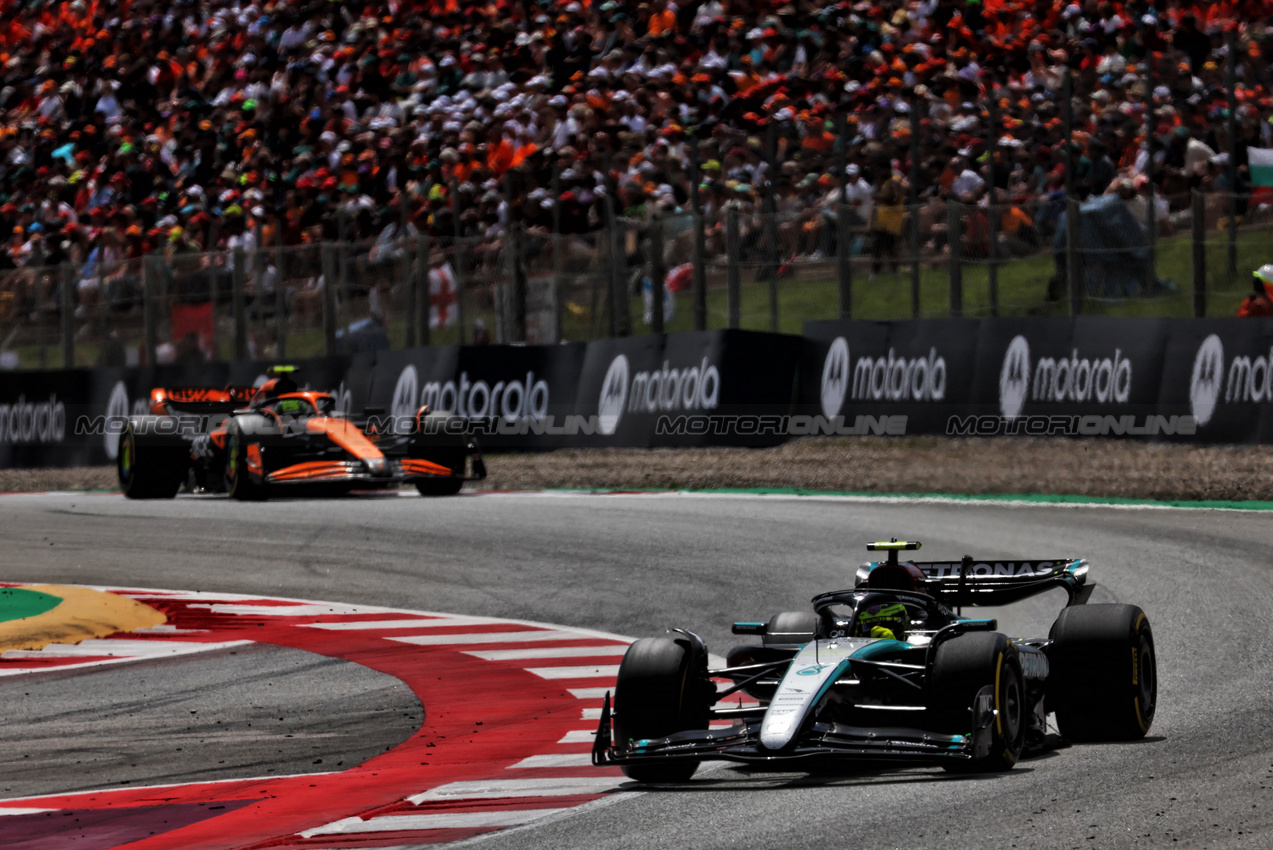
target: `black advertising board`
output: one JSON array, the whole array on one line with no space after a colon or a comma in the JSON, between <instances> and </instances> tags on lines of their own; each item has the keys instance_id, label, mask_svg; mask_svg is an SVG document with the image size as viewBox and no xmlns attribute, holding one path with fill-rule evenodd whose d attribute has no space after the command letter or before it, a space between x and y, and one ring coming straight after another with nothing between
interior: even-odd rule
<instances>
[{"instance_id":1,"label":"black advertising board","mask_svg":"<svg viewBox=\"0 0 1273 850\"><path fill-rule=\"evenodd\" d=\"M745 331L706 331L602 341L589 344L579 384L576 409L583 417L595 417L595 434L579 437L574 445L601 446L634 446L773 445L786 440L785 416L789 414L795 390L801 342L798 337Z\"/></svg>"},{"instance_id":2,"label":"black advertising board","mask_svg":"<svg viewBox=\"0 0 1273 850\"><path fill-rule=\"evenodd\" d=\"M46 372L0 372L0 468L16 467L71 466L95 462L90 440L75 434L75 421L90 412L89 399L93 374L86 370L59 370Z\"/></svg>"},{"instance_id":3,"label":"black advertising board","mask_svg":"<svg viewBox=\"0 0 1273 850\"><path fill-rule=\"evenodd\" d=\"M1209 442L1273 442L1273 375L1273 320L1218 319L1173 322L1168 325L1161 382L1158 391L1160 412L1165 415L1191 415L1196 422L1198 440Z\"/></svg>"},{"instance_id":4,"label":"black advertising board","mask_svg":"<svg viewBox=\"0 0 1273 850\"><path fill-rule=\"evenodd\" d=\"M583 343L551 346L481 346L422 348L378 353L368 402L399 420L409 420L422 405L470 418L473 430L484 449L534 450L573 445L569 418L575 411L575 396L586 347Z\"/></svg>"},{"instance_id":5,"label":"black advertising board","mask_svg":"<svg viewBox=\"0 0 1273 850\"><path fill-rule=\"evenodd\" d=\"M887 434L1115 436L1228 443L1273 442L1273 320L1204 320L1083 317L808 323L804 337L743 331L707 331L550 346L431 347L294 361L301 386L334 392L342 410L357 413L369 408L409 419L422 404L464 415L484 448L495 451L530 451L565 447L770 446L793 436L827 434ZM113 463L122 418L146 412L152 387L247 385L263 381L268 363L239 362L114 369L0 373L0 468Z\"/></svg>"},{"instance_id":6,"label":"black advertising board","mask_svg":"<svg viewBox=\"0 0 1273 850\"><path fill-rule=\"evenodd\" d=\"M836 433L898 433L904 423L905 433L943 433L950 416L966 414L970 403L979 321L970 318L906 322L827 321L807 324L805 352L802 361L801 399L803 412L830 420L842 416Z\"/></svg>"},{"instance_id":7,"label":"black advertising board","mask_svg":"<svg viewBox=\"0 0 1273 850\"><path fill-rule=\"evenodd\" d=\"M977 346L971 414L998 417L1002 420L999 433L1039 436L1140 436L1148 429L1165 430L1155 425L1168 320L1100 317L1078 318L982 320ZM977 433L996 433L987 426ZM1173 433L1176 425L1164 429Z\"/></svg>"}]
</instances>

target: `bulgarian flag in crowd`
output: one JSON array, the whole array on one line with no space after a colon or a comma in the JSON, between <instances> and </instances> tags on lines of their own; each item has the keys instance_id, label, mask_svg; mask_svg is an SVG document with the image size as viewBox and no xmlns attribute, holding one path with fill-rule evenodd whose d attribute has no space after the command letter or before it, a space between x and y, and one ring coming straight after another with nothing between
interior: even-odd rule
<instances>
[{"instance_id":1,"label":"bulgarian flag in crowd","mask_svg":"<svg viewBox=\"0 0 1273 850\"><path fill-rule=\"evenodd\" d=\"M1253 148L1248 148L1250 176L1252 191L1251 204L1273 204L1273 149Z\"/></svg>"}]
</instances>

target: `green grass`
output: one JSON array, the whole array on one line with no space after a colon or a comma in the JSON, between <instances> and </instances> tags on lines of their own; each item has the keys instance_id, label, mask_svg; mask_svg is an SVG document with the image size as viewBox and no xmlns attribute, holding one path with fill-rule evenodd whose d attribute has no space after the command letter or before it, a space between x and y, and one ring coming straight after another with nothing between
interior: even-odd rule
<instances>
[{"instance_id":1,"label":"green grass","mask_svg":"<svg viewBox=\"0 0 1273 850\"><path fill-rule=\"evenodd\" d=\"M1207 317L1231 317L1249 290L1250 271L1273 259L1268 226L1250 226L1239 231L1236 243L1236 274L1230 274L1227 232L1210 231L1205 238ZM1085 297L1080 310L1086 315L1145 317L1189 317L1193 315L1193 249L1189 232L1157 241L1155 258L1157 276L1175 283L1176 293L1152 297L1109 300ZM798 265L777 283L778 331L799 335L805 321L840 318L840 298L834 262ZM1069 300L1046 301L1047 283L1056 271L1051 253L1002 261L997 267L999 316L1069 316ZM907 319L913 316L911 267L869 280L869 259L858 257L853 263L852 318L871 320ZM610 319L605 295L609 277L597 277L596 312L589 278L562 293L562 338L571 342L609 337ZM740 328L766 331L771 329L769 283L755 280L758 266L748 265L740 268ZM937 267L921 266L918 317L932 318L950 315L950 272L944 264ZM966 262L962 264L963 316L991 316L988 262ZM729 308L723 270L711 269L707 297L707 324L711 330L728 327ZM290 330L286 342L286 356L299 358L324 354L322 327ZM665 330L673 332L693 329L692 293L675 294L675 313ZM22 368L40 368L40 348L31 329L25 329L16 346ZM60 326L54 321L44 329L46 368L61 368ZM497 325L492 309L476 309L477 293L471 290L466 299L468 328L480 316L494 335ZM120 325L124 345L136 348L143 340L139 315ZM76 343L76 365L89 366L97 359L97 344L90 338ZM392 347L406 347L406 318L393 316L388 330ZM628 301L633 333L648 333L640 297ZM459 326L431 331L433 345L455 345L461 340ZM225 358L233 353L225 318L219 324L218 353Z\"/></svg>"}]
</instances>

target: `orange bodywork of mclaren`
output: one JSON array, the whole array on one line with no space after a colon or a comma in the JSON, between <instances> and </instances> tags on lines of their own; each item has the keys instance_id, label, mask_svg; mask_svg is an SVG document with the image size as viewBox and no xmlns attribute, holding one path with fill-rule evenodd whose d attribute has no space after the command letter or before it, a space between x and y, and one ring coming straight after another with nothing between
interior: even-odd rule
<instances>
[{"instance_id":1,"label":"orange bodywork of mclaren","mask_svg":"<svg viewBox=\"0 0 1273 850\"><path fill-rule=\"evenodd\" d=\"M361 429L346 420L332 417L316 417L306 421L305 426L308 433L323 434L336 444L360 460L383 458L383 454Z\"/></svg>"}]
</instances>

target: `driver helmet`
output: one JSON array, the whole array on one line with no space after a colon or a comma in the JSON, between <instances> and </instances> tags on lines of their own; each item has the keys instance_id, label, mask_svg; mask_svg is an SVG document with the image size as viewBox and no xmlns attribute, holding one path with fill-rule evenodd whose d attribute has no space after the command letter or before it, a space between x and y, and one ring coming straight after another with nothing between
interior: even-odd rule
<instances>
[{"instance_id":1,"label":"driver helmet","mask_svg":"<svg viewBox=\"0 0 1273 850\"><path fill-rule=\"evenodd\" d=\"M1262 266L1253 272L1253 283L1256 294L1262 294L1273 300L1273 262Z\"/></svg>"},{"instance_id":2,"label":"driver helmet","mask_svg":"<svg viewBox=\"0 0 1273 850\"><path fill-rule=\"evenodd\" d=\"M895 602L877 604L866 607L859 613L855 631L856 636L906 641L906 628L909 622L907 611L903 604Z\"/></svg>"}]
</instances>

